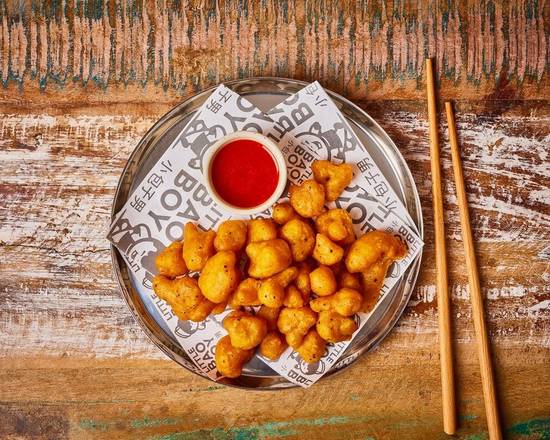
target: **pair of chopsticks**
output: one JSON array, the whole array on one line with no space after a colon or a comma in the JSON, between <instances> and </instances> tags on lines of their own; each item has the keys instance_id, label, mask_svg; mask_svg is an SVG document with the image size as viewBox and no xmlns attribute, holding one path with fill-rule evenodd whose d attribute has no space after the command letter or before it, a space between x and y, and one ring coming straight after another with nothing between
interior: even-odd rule
<instances>
[{"instance_id":1,"label":"pair of chopsticks","mask_svg":"<svg viewBox=\"0 0 550 440\"><path fill-rule=\"evenodd\" d=\"M429 129L432 181L435 240L436 276L439 329L444 431L448 434L455 434L457 425L456 414L450 316L450 303L448 286L443 207L439 150L437 113L432 60L426 59ZM502 438L499 420L492 364L489 348L489 342L484 315L484 310L469 214L453 109L451 103L447 101L445 107L449 133L453 169L465 252L473 319L478 348L478 352L489 437L491 440Z\"/></svg>"}]
</instances>

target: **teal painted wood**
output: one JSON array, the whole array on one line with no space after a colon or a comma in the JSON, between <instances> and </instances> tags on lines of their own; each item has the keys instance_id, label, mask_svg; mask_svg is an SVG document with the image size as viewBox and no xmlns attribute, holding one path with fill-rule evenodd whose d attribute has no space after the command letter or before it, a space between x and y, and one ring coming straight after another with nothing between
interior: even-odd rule
<instances>
[{"instance_id":1,"label":"teal painted wood","mask_svg":"<svg viewBox=\"0 0 550 440\"><path fill-rule=\"evenodd\" d=\"M45 88L50 84L86 84L92 81L105 88L112 84L150 84L167 89L190 91L230 78L263 75L276 75L311 79L320 78L335 89L360 89L370 82L397 81L418 83L423 74L423 61L426 56L434 56L441 76L455 83L465 82L480 90L485 90L484 83L548 84L550 39L548 4L538 0L495 1L490 0L446 1L320 1L278 0L205 2L180 0L136 1L89 1L67 0L22 2L11 0L0 0L0 76L4 87L36 83Z\"/></svg>"}]
</instances>

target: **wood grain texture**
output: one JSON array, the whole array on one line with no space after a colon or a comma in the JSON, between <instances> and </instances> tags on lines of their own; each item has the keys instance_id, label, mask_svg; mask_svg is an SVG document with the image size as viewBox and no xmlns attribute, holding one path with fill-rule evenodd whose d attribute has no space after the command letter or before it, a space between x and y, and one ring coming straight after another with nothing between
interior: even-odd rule
<instances>
[{"instance_id":1,"label":"wood grain texture","mask_svg":"<svg viewBox=\"0 0 550 440\"><path fill-rule=\"evenodd\" d=\"M423 75L425 57L434 57L443 89L451 97L475 97L496 95L526 97L540 94L539 84L548 85L550 41L548 35L549 18L547 1L534 0L501 1L483 0L453 1L435 0L423 1L249 0L206 1L202 0L172 0L140 1L120 0L90 1L64 0L51 2L4 0L0 11L0 78L5 86L25 86L24 90L45 89L63 89L58 98L62 100L66 89L76 90L89 86L101 90L117 88L122 96L130 85L143 91L139 99L154 100L159 91L179 96L231 78L254 76L286 76L305 79L322 79L325 85L354 99L381 98L398 89L401 97L421 97L424 91L418 87ZM23 92L25 99L34 97Z\"/></svg>"},{"instance_id":2,"label":"wood grain texture","mask_svg":"<svg viewBox=\"0 0 550 440\"><path fill-rule=\"evenodd\" d=\"M441 405L429 152L423 62L426 55L434 55L442 98L457 98L455 108L490 339L494 348L494 365L505 435L510 438L533 439L548 438L550 427L550 331L550 195L549 6L547 1L382 2L280 1L53 1L49 2L0 0L0 321L0 438L83 438L216 439L327 438L341 439L442 438ZM115 186L129 153L153 123L187 94L223 80L254 75L274 75L320 80L322 84L353 99L378 121L395 141L410 167L421 195L426 229L425 255L418 285L402 318L382 345L343 374L320 382L309 390L291 390L278 393L248 392L222 387L193 376L166 359L147 339L129 314L111 276L109 245L105 238ZM456 370L459 438L482 439L487 436L462 244L445 124L441 122L441 157Z\"/></svg>"},{"instance_id":3,"label":"wood grain texture","mask_svg":"<svg viewBox=\"0 0 550 440\"><path fill-rule=\"evenodd\" d=\"M246 428L260 423L302 421L294 431L304 436L323 430L309 420L330 425L335 438L358 438L374 422L355 419L371 414L376 423L373 438L400 437L401 431L387 427L383 412L368 412L368 407L392 405L392 426L407 418L413 425L418 404L434 418L407 428L419 438L441 431L435 286L430 181L425 179L429 169L427 122L423 103L383 104L362 103L399 144L421 191L427 230L426 255L418 286L405 313L389 340L348 373L330 381L345 380L349 396L342 392L335 401L333 385L312 388L307 396L296 391L296 401L282 397L273 411L250 410L241 420L238 411L222 422L211 413L199 417L201 423L187 425L185 419L167 427L157 420L180 417L192 408L205 408L195 399L177 399L181 380L206 388L211 385L175 368L152 346L129 315L111 277L108 244L103 237L109 221L109 209L118 174L134 145L159 115L152 107L150 117L140 116L140 106L123 116L7 115L0 121L0 132L3 166L1 189L5 202L0 209L2 250L0 336L3 384L13 383L13 394L2 393L2 401L15 415L29 421L28 430L38 419L28 419L37 406L46 405L45 419L62 410L65 423L73 427L70 437L101 436L121 423L152 418L160 425L146 428L146 434L200 430L203 422L212 429ZM547 420L549 387L544 380L549 357L550 295L548 288L549 265L548 164L544 157L550 132L550 114L539 112L537 117L526 115L521 103L514 103L506 115L488 117L460 104L457 111L474 229L487 308L490 335L498 353L495 364L504 406L506 428L512 429L518 423ZM476 416L458 431L463 435L485 431L464 261L448 151L443 151L442 158L449 243L449 265L457 355L458 392L476 396L475 406L459 403L459 415ZM116 402L115 391L126 387L128 394L139 391L135 381L155 384L173 375L171 384L155 391L159 404ZM304 399L321 400L329 396L342 413L325 408L315 412L304 407ZM279 397L253 393L247 402L278 402ZM155 370L163 379L144 373L150 359L159 359ZM243 400L243 394L222 390L223 395ZM88 408L93 400L106 399L99 409ZM353 394L361 395L360 404L349 405ZM395 383L396 373L405 369L408 374ZM90 429L81 429L79 414L89 414L82 424ZM46 393L58 402L39 401ZM129 411L118 420L119 405ZM102 371L103 362L110 362L112 370ZM407 398L416 403L405 412ZM529 407L525 407L525 392L531 396ZM389 396L383 389L396 389ZM379 372L389 367L387 375Z\"/></svg>"}]
</instances>

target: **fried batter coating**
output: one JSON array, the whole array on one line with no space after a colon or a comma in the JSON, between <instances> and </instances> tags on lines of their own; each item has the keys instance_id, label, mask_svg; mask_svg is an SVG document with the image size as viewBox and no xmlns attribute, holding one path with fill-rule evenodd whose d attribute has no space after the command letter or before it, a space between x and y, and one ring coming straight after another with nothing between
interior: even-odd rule
<instances>
[{"instance_id":1,"label":"fried batter coating","mask_svg":"<svg viewBox=\"0 0 550 440\"><path fill-rule=\"evenodd\" d=\"M204 297L203 296L199 288L195 279L188 277L183 277L173 280L163 275L156 275L153 280L153 288L157 296L165 301L174 309L179 308L184 310L188 310L198 305Z\"/></svg>"},{"instance_id":2,"label":"fried batter coating","mask_svg":"<svg viewBox=\"0 0 550 440\"><path fill-rule=\"evenodd\" d=\"M201 322L205 320L214 310L218 306L205 298L199 305L185 312L185 315L177 316L181 319L188 320L195 322Z\"/></svg>"},{"instance_id":3,"label":"fried batter coating","mask_svg":"<svg viewBox=\"0 0 550 440\"><path fill-rule=\"evenodd\" d=\"M262 305L256 313L256 316L263 318L266 321L269 332L277 329L277 325L278 317L280 312L280 308L273 308Z\"/></svg>"},{"instance_id":4,"label":"fried batter coating","mask_svg":"<svg viewBox=\"0 0 550 440\"><path fill-rule=\"evenodd\" d=\"M288 345L283 335L276 331L270 331L265 337L262 341L260 345L260 353L265 357L273 361L276 361L286 349Z\"/></svg>"},{"instance_id":5,"label":"fried batter coating","mask_svg":"<svg viewBox=\"0 0 550 440\"><path fill-rule=\"evenodd\" d=\"M388 259L380 260L374 264L367 270L361 273L364 297L363 304L360 311L367 313L370 312L378 300L380 291L384 283L387 271L393 261Z\"/></svg>"},{"instance_id":6,"label":"fried batter coating","mask_svg":"<svg viewBox=\"0 0 550 440\"><path fill-rule=\"evenodd\" d=\"M218 228L214 244L216 251L222 251L227 250L235 252L239 252L245 245L247 237L247 226L245 222L241 220L227 220L222 222Z\"/></svg>"},{"instance_id":7,"label":"fried batter coating","mask_svg":"<svg viewBox=\"0 0 550 440\"><path fill-rule=\"evenodd\" d=\"M298 219L302 218L300 217L288 202L283 202L278 204L273 207L272 217L276 224L282 225L293 219Z\"/></svg>"},{"instance_id":8,"label":"fried batter coating","mask_svg":"<svg viewBox=\"0 0 550 440\"><path fill-rule=\"evenodd\" d=\"M258 290L261 284L261 281L253 278L247 278L240 282L230 299L229 303L231 307L235 309L244 306L257 306L261 304L258 298Z\"/></svg>"},{"instance_id":9,"label":"fried batter coating","mask_svg":"<svg viewBox=\"0 0 550 440\"><path fill-rule=\"evenodd\" d=\"M223 303L216 304L214 308L212 309L211 314L216 315L214 314L218 314L224 312L227 306L227 302L221 302Z\"/></svg>"},{"instance_id":10,"label":"fried batter coating","mask_svg":"<svg viewBox=\"0 0 550 440\"><path fill-rule=\"evenodd\" d=\"M250 260L250 264L248 269L248 273L251 277L258 278L267 278L280 272L290 266L292 262L292 255L289 245L283 239L275 239L261 242L254 242L247 245L246 252Z\"/></svg>"},{"instance_id":11,"label":"fried batter coating","mask_svg":"<svg viewBox=\"0 0 550 440\"><path fill-rule=\"evenodd\" d=\"M309 274L310 284L312 292L319 296L325 296L332 295L337 289L337 285L335 277L333 272L328 266L321 265Z\"/></svg>"},{"instance_id":12,"label":"fried batter coating","mask_svg":"<svg viewBox=\"0 0 550 440\"><path fill-rule=\"evenodd\" d=\"M361 308L363 303L363 297L359 291L349 288L342 288L332 295L315 299L310 302L310 306L315 312L319 312L329 310L333 310L343 316L351 316L358 312Z\"/></svg>"},{"instance_id":13,"label":"fried batter coating","mask_svg":"<svg viewBox=\"0 0 550 440\"><path fill-rule=\"evenodd\" d=\"M303 339L302 343L295 349L300 355L305 362L311 363L318 362L324 354L326 349L326 341L320 337L318 333L315 329L311 329L306 335Z\"/></svg>"},{"instance_id":14,"label":"fried batter coating","mask_svg":"<svg viewBox=\"0 0 550 440\"><path fill-rule=\"evenodd\" d=\"M310 264L307 262L303 262L298 265L298 274L296 278L294 283L298 289L299 289L303 296L308 298L311 292L310 281L310 273L312 269Z\"/></svg>"},{"instance_id":15,"label":"fried batter coating","mask_svg":"<svg viewBox=\"0 0 550 440\"><path fill-rule=\"evenodd\" d=\"M339 261L339 262L330 266L329 266L333 273L334 273L335 277L339 277L339 276L343 269L344 268L342 260Z\"/></svg>"},{"instance_id":16,"label":"fried batter coating","mask_svg":"<svg viewBox=\"0 0 550 440\"><path fill-rule=\"evenodd\" d=\"M317 231L325 235L332 240L341 244L346 245L353 243L355 239L355 235L351 216L349 212L343 209L331 209L317 217L315 222Z\"/></svg>"},{"instance_id":17,"label":"fried batter coating","mask_svg":"<svg viewBox=\"0 0 550 440\"><path fill-rule=\"evenodd\" d=\"M153 280L153 288L157 296L167 302L178 317L183 320L191 320L197 322L204 320L211 312L216 305L204 297L199 288L195 279L187 276L173 280L161 275L157 275Z\"/></svg>"},{"instance_id":18,"label":"fried batter coating","mask_svg":"<svg viewBox=\"0 0 550 440\"><path fill-rule=\"evenodd\" d=\"M320 311L316 327L317 331L322 338L328 342L334 343L350 339L358 327L356 323L352 318L343 316L333 310Z\"/></svg>"},{"instance_id":19,"label":"fried batter coating","mask_svg":"<svg viewBox=\"0 0 550 440\"><path fill-rule=\"evenodd\" d=\"M192 223L187 223L184 228L183 258L189 270L194 271L202 270L208 259L215 253L214 242L216 235L214 231L208 231L204 232L198 229L196 225Z\"/></svg>"},{"instance_id":20,"label":"fried batter coating","mask_svg":"<svg viewBox=\"0 0 550 440\"><path fill-rule=\"evenodd\" d=\"M241 375L243 365L247 363L252 358L254 351L252 350L245 350L233 347L229 336L225 336L219 340L216 346L215 355L216 366L219 373L223 376L230 378L235 378Z\"/></svg>"},{"instance_id":21,"label":"fried batter coating","mask_svg":"<svg viewBox=\"0 0 550 440\"><path fill-rule=\"evenodd\" d=\"M261 282L258 292L258 298L262 304L272 308L277 308L282 306L285 298L285 289L296 277L298 273L298 269L294 267L290 267L275 275Z\"/></svg>"},{"instance_id":22,"label":"fried batter coating","mask_svg":"<svg viewBox=\"0 0 550 440\"><path fill-rule=\"evenodd\" d=\"M378 261L386 259L393 261L401 259L407 254L407 246L398 238L387 232L379 230L375 230L365 234L355 241L351 246L346 257L345 261L347 268L350 273L363 272Z\"/></svg>"},{"instance_id":23,"label":"fried batter coating","mask_svg":"<svg viewBox=\"0 0 550 440\"><path fill-rule=\"evenodd\" d=\"M277 237L277 229L276 225L272 219L259 218L251 220L248 225L248 243L259 242L276 239Z\"/></svg>"},{"instance_id":24,"label":"fried batter coating","mask_svg":"<svg viewBox=\"0 0 550 440\"><path fill-rule=\"evenodd\" d=\"M407 252L407 247L400 239L385 231L371 231L361 237L355 242L351 246L345 261L349 272L361 272L363 292L364 297L361 311L368 312L373 308L377 301L389 266L395 261L404 258Z\"/></svg>"},{"instance_id":25,"label":"fried batter coating","mask_svg":"<svg viewBox=\"0 0 550 440\"><path fill-rule=\"evenodd\" d=\"M288 345L295 349L301 344L305 335L306 335L310 328L314 326L317 320L317 314L308 307L294 308L284 308L280 311L277 325L280 332L284 334Z\"/></svg>"},{"instance_id":26,"label":"fried batter coating","mask_svg":"<svg viewBox=\"0 0 550 440\"><path fill-rule=\"evenodd\" d=\"M187 273L187 267L183 258L183 242L177 241L171 244L158 254L155 260L155 262L159 275L164 275L170 278L174 278L183 275Z\"/></svg>"},{"instance_id":27,"label":"fried batter coating","mask_svg":"<svg viewBox=\"0 0 550 440\"><path fill-rule=\"evenodd\" d=\"M227 300L233 292L240 280L240 272L237 266L237 261L236 254L231 251L219 251L207 261L199 277L198 284L204 296L211 301L215 303L221 303Z\"/></svg>"},{"instance_id":28,"label":"fried batter coating","mask_svg":"<svg viewBox=\"0 0 550 440\"><path fill-rule=\"evenodd\" d=\"M324 211L325 193L324 187L314 180L306 180L300 186L291 185L289 191L290 204L299 215L306 218L310 218L318 216Z\"/></svg>"},{"instance_id":29,"label":"fried batter coating","mask_svg":"<svg viewBox=\"0 0 550 440\"><path fill-rule=\"evenodd\" d=\"M283 306L297 308L305 306L309 300L309 294L305 295L293 284L290 284L286 290Z\"/></svg>"},{"instance_id":30,"label":"fried batter coating","mask_svg":"<svg viewBox=\"0 0 550 440\"><path fill-rule=\"evenodd\" d=\"M286 240L290 247L294 261L301 262L308 258L313 252L315 245L315 234L313 229L306 221L299 219L292 219L283 225L280 231L280 237Z\"/></svg>"},{"instance_id":31,"label":"fried batter coating","mask_svg":"<svg viewBox=\"0 0 550 440\"><path fill-rule=\"evenodd\" d=\"M255 316L243 311L234 311L226 317L223 322L223 326L228 332L233 347L244 349L251 349L259 345L267 333L267 325L265 320L259 317Z\"/></svg>"},{"instance_id":32,"label":"fried batter coating","mask_svg":"<svg viewBox=\"0 0 550 440\"><path fill-rule=\"evenodd\" d=\"M349 164L334 164L327 160L317 160L312 163L312 169L315 180L323 185L325 189L327 201L335 201L346 187L350 184L353 177L353 167Z\"/></svg>"},{"instance_id":33,"label":"fried batter coating","mask_svg":"<svg viewBox=\"0 0 550 440\"><path fill-rule=\"evenodd\" d=\"M360 291L362 290L361 282L357 274L350 274L347 270L343 270L339 275L338 280L338 285L340 289L346 287Z\"/></svg>"},{"instance_id":34,"label":"fried batter coating","mask_svg":"<svg viewBox=\"0 0 550 440\"><path fill-rule=\"evenodd\" d=\"M316 241L313 256L318 262L324 265L330 266L335 264L339 262L343 258L344 254L344 249L329 239L326 235L322 234L316 234Z\"/></svg>"}]
</instances>

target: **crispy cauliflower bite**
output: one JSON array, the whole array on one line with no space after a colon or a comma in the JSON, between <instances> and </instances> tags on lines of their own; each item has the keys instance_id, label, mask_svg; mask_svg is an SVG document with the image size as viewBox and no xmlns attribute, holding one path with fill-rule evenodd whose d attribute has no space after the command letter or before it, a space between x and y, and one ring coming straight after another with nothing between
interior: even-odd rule
<instances>
[{"instance_id":1,"label":"crispy cauliflower bite","mask_svg":"<svg viewBox=\"0 0 550 440\"><path fill-rule=\"evenodd\" d=\"M329 310L333 310L343 316L351 316L360 311L363 304L363 297L359 291L349 288L342 288L332 295L324 297L317 298L311 301L310 302L310 306L313 311L318 312Z\"/></svg>"},{"instance_id":2,"label":"crispy cauliflower bite","mask_svg":"<svg viewBox=\"0 0 550 440\"><path fill-rule=\"evenodd\" d=\"M267 333L267 324L263 318L255 316L243 311L234 311L226 317L223 322L223 326L228 332L233 347L244 349L251 349L259 345Z\"/></svg>"},{"instance_id":3,"label":"crispy cauliflower bite","mask_svg":"<svg viewBox=\"0 0 550 440\"><path fill-rule=\"evenodd\" d=\"M277 329L277 325L278 317L280 312L280 308L273 308L262 305L256 313L256 316L263 318L266 321L269 332Z\"/></svg>"},{"instance_id":4,"label":"crispy cauliflower bite","mask_svg":"<svg viewBox=\"0 0 550 440\"><path fill-rule=\"evenodd\" d=\"M211 301L215 303L221 303L228 300L239 282L240 278L240 272L237 266L237 261L236 254L231 251L220 251L208 260L200 274L198 284L204 296Z\"/></svg>"},{"instance_id":5,"label":"crispy cauliflower bite","mask_svg":"<svg viewBox=\"0 0 550 440\"><path fill-rule=\"evenodd\" d=\"M310 273L312 269L310 264L307 262L303 262L298 265L298 274L294 282L296 286L304 296L309 298L311 292L310 279Z\"/></svg>"},{"instance_id":6,"label":"crispy cauliflower bite","mask_svg":"<svg viewBox=\"0 0 550 440\"><path fill-rule=\"evenodd\" d=\"M257 306L261 304L258 298L258 290L261 284L261 281L253 278L247 278L240 282L230 299L229 303L232 308L237 308L243 306Z\"/></svg>"},{"instance_id":7,"label":"crispy cauliflower bite","mask_svg":"<svg viewBox=\"0 0 550 440\"><path fill-rule=\"evenodd\" d=\"M214 310L218 306L205 298L199 304L199 305L185 312L185 318L181 319L186 319L195 322L201 322L205 320Z\"/></svg>"},{"instance_id":8,"label":"crispy cauliflower bite","mask_svg":"<svg viewBox=\"0 0 550 440\"><path fill-rule=\"evenodd\" d=\"M400 239L385 231L375 230L365 234L355 241L350 247L345 260L347 270L351 273L363 272L378 261L386 259L393 261L404 258L407 252L407 247Z\"/></svg>"},{"instance_id":9,"label":"crispy cauliflower bite","mask_svg":"<svg viewBox=\"0 0 550 440\"><path fill-rule=\"evenodd\" d=\"M349 212L343 209L331 209L317 217L315 222L317 231L325 235L333 241L346 245L353 243L355 239L355 235L351 216Z\"/></svg>"},{"instance_id":10,"label":"crispy cauliflower bite","mask_svg":"<svg viewBox=\"0 0 550 440\"><path fill-rule=\"evenodd\" d=\"M248 269L248 273L251 277L258 278L267 278L280 272L289 267L292 262L292 256L290 248L285 240L279 239L258 242L254 242L247 245L246 252L250 260L250 264Z\"/></svg>"},{"instance_id":11,"label":"crispy cauliflower bite","mask_svg":"<svg viewBox=\"0 0 550 440\"><path fill-rule=\"evenodd\" d=\"M248 243L259 242L276 239L277 237L277 229L276 225L272 219L259 218L250 220L248 226Z\"/></svg>"},{"instance_id":12,"label":"crispy cauliflower bite","mask_svg":"<svg viewBox=\"0 0 550 440\"><path fill-rule=\"evenodd\" d=\"M350 184L353 178L353 167L349 164L334 164L327 160L317 160L312 163L312 169L315 180L324 186L327 201L335 201L346 187Z\"/></svg>"},{"instance_id":13,"label":"crispy cauliflower bite","mask_svg":"<svg viewBox=\"0 0 550 440\"><path fill-rule=\"evenodd\" d=\"M216 235L214 231L208 231L204 232L198 229L196 225L192 223L187 223L184 228L183 258L187 267L191 271L197 271L202 270L208 259L215 253L214 242Z\"/></svg>"},{"instance_id":14,"label":"crispy cauliflower bite","mask_svg":"<svg viewBox=\"0 0 550 440\"><path fill-rule=\"evenodd\" d=\"M322 338L328 342L334 343L350 339L358 327L355 321L350 317L343 316L333 310L327 310L319 312L319 317L316 326L317 331Z\"/></svg>"},{"instance_id":15,"label":"crispy cauliflower bite","mask_svg":"<svg viewBox=\"0 0 550 440\"><path fill-rule=\"evenodd\" d=\"M292 207L289 202L283 202L278 204L273 207L272 218L278 225L282 225L293 219L297 218L299 219L301 218Z\"/></svg>"},{"instance_id":16,"label":"crispy cauliflower bite","mask_svg":"<svg viewBox=\"0 0 550 440\"><path fill-rule=\"evenodd\" d=\"M333 265L339 262L343 258L344 254L344 249L340 246L330 240L326 235L317 233L316 237L316 241L315 246L313 253L313 257L321 264L329 266Z\"/></svg>"},{"instance_id":17,"label":"crispy cauliflower bite","mask_svg":"<svg viewBox=\"0 0 550 440\"><path fill-rule=\"evenodd\" d=\"M280 230L280 237L286 241L290 247L294 261L301 262L308 258L312 253L315 246L315 234L313 229L306 221L299 219L292 219L283 225Z\"/></svg>"},{"instance_id":18,"label":"crispy cauliflower bite","mask_svg":"<svg viewBox=\"0 0 550 440\"><path fill-rule=\"evenodd\" d=\"M337 285L335 277L333 272L328 266L321 265L310 273L309 275L311 290L313 293L319 296L328 296L333 294L337 289Z\"/></svg>"},{"instance_id":19,"label":"crispy cauliflower bite","mask_svg":"<svg viewBox=\"0 0 550 440\"><path fill-rule=\"evenodd\" d=\"M320 337L318 333L315 329L311 329L305 336L302 342L296 349L304 361L310 363L318 362L324 354L326 349L326 341Z\"/></svg>"},{"instance_id":20,"label":"crispy cauliflower bite","mask_svg":"<svg viewBox=\"0 0 550 440\"><path fill-rule=\"evenodd\" d=\"M300 186L291 185L289 191L290 204L299 215L306 218L310 218L318 216L324 211L325 191L322 185L313 180L306 180Z\"/></svg>"},{"instance_id":21,"label":"crispy cauliflower bite","mask_svg":"<svg viewBox=\"0 0 550 440\"><path fill-rule=\"evenodd\" d=\"M167 302L172 307L179 307L186 310L197 306L204 297L203 296L195 279L190 277L182 277L174 280L170 279L163 275L156 275L153 280L153 288L157 296Z\"/></svg>"},{"instance_id":22,"label":"crispy cauliflower bite","mask_svg":"<svg viewBox=\"0 0 550 440\"><path fill-rule=\"evenodd\" d=\"M286 349L288 345L283 335L276 331L270 331L265 337L262 341L260 345L260 351L261 355L273 361L276 361Z\"/></svg>"},{"instance_id":23,"label":"crispy cauliflower bite","mask_svg":"<svg viewBox=\"0 0 550 440\"><path fill-rule=\"evenodd\" d=\"M347 270L343 270L338 277L338 285L340 289L345 287L357 290L361 292L362 288L361 282L357 274L350 274Z\"/></svg>"},{"instance_id":24,"label":"crispy cauliflower bite","mask_svg":"<svg viewBox=\"0 0 550 440\"><path fill-rule=\"evenodd\" d=\"M291 348L297 348L302 342L309 329L314 326L317 320L317 314L308 307L294 308L284 308L280 311L277 323L279 331L285 335L286 341Z\"/></svg>"},{"instance_id":25,"label":"crispy cauliflower bite","mask_svg":"<svg viewBox=\"0 0 550 440\"><path fill-rule=\"evenodd\" d=\"M155 263L159 274L172 278L178 277L187 273L187 267L183 258L183 242L177 241L171 244L158 254L155 260Z\"/></svg>"},{"instance_id":26,"label":"crispy cauliflower bite","mask_svg":"<svg viewBox=\"0 0 550 440\"><path fill-rule=\"evenodd\" d=\"M214 243L215 251L222 251L227 250L235 252L239 252L243 248L246 243L247 237L247 226L245 222L241 220L228 220L221 223L218 229Z\"/></svg>"},{"instance_id":27,"label":"crispy cauliflower bite","mask_svg":"<svg viewBox=\"0 0 550 440\"><path fill-rule=\"evenodd\" d=\"M191 320L197 322L203 321L212 311L216 305L204 297L199 288L195 279L188 277L183 277L173 280L161 275L157 275L153 280L153 288L157 296L167 302L178 317L183 320Z\"/></svg>"},{"instance_id":28,"label":"crispy cauliflower bite","mask_svg":"<svg viewBox=\"0 0 550 440\"><path fill-rule=\"evenodd\" d=\"M297 308L305 306L309 300L309 294L303 294L294 284L290 284L287 288L285 292L285 296L283 306L288 307L292 307Z\"/></svg>"},{"instance_id":29,"label":"crispy cauliflower bite","mask_svg":"<svg viewBox=\"0 0 550 440\"><path fill-rule=\"evenodd\" d=\"M282 306L285 298L285 289L296 277L299 271L294 267L290 267L275 275L261 282L258 292L259 301L264 305L273 308L277 308Z\"/></svg>"},{"instance_id":30,"label":"crispy cauliflower bite","mask_svg":"<svg viewBox=\"0 0 550 440\"><path fill-rule=\"evenodd\" d=\"M230 378L235 378L241 375L243 365L247 363L252 358L254 351L252 350L245 350L234 347L231 344L230 336L224 336L217 343L215 351L215 359L218 372L223 376Z\"/></svg>"},{"instance_id":31,"label":"crispy cauliflower bite","mask_svg":"<svg viewBox=\"0 0 550 440\"><path fill-rule=\"evenodd\" d=\"M378 299L380 291L384 283L387 271L392 262L393 261L385 259L387 260L381 260L371 266L368 270L361 273L364 298L361 311L366 313L372 310Z\"/></svg>"}]
</instances>

